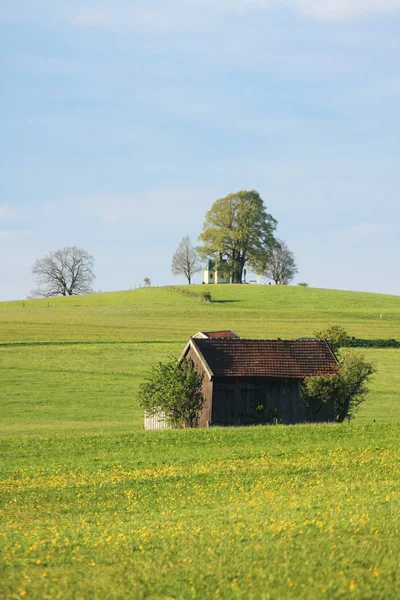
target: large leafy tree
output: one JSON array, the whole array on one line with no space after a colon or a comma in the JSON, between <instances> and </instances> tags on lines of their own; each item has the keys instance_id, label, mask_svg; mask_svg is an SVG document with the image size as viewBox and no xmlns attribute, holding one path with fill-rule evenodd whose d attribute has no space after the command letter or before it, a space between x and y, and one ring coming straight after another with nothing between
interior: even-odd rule
<instances>
[{"instance_id":1,"label":"large leafy tree","mask_svg":"<svg viewBox=\"0 0 400 600\"><path fill-rule=\"evenodd\" d=\"M212 257L216 259L225 259L226 270L230 273L232 283L241 283L244 268L247 264L252 268L259 272L265 264L268 252L274 242L273 233L278 222L267 212L263 201L258 193L253 190L233 193L223 198L216 200L206 215L203 230L199 237L202 243L197 249L203 257Z\"/></svg>"}]
</instances>

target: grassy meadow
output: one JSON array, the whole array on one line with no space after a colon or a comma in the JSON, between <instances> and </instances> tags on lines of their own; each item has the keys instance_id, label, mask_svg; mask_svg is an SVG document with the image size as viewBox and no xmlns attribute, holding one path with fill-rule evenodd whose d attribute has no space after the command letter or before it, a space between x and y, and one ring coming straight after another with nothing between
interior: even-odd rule
<instances>
[{"instance_id":1,"label":"grassy meadow","mask_svg":"<svg viewBox=\"0 0 400 600\"><path fill-rule=\"evenodd\" d=\"M398 571L399 541L400 349L370 349L361 351L378 367L369 398L351 424L309 425L150 432L141 431L143 418L137 403L138 387L152 363L178 354L190 335L199 330L231 328L244 337L301 337L337 322L358 338L400 338L400 297L308 288L248 285L244 286L190 286L193 293L210 290L215 301L210 304L164 287L73 297L0 303L0 440L1 450L0 497L0 597L9 598L302 598L399 598L400 590Z\"/></svg>"}]
</instances>

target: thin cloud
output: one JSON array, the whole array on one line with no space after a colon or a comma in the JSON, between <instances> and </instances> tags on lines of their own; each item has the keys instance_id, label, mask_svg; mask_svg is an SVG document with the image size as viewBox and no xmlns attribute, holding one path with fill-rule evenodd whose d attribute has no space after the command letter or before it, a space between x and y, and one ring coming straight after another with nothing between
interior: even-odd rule
<instances>
[{"instance_id":1,"label":"thin cloud","mask_svg":"<svg viewBox=\"0 0 400 600\"><path fill-rule=\"evenodd\" d=\"M268 8L281 5L286 5L291 9L299 11L316 18L327 20L343 20L361 17L365 15L372 14L400 12L400 0L242 0L243 8L249 10L253 9Z\"/></svg>"},{"instance_id":2,"label":"thin cloud","mask_svg":"<svg viewBox=\"0 0 400 600\"><path fill-rule=\"evenodd\" d=\"M125 28L129 27L141 32L175 33L207 23L209 18L213 18L230 14L246 14L286 7L290 10L323 20L348 20L370 15L400 12L400 0L221 0L217 3L212 0L193 0L189 2L170 0L166 3L161 3L153 0L150 5L142 4L134 8L125 2L111 4L103 10L77 11L72 18L78 24L83 26L112 28L119 27Z\"/></svg>"},{"instance_id":3,"label":"thin cloud","mask_svg":"<svg viewBox=\"0 0 400 600\"><path fill-rule=\"evenodd\" d=\"M339 20L355 18L374 13L391 13L400 11L400 0L297 0L295 3L298 9L316 18L332 20ZM289 6L292 3L288 2Z\"/></svg>"},{"instance_id":4,"label":"thin cloud","mask_svg":"<svg viewBox=\"0 0 400 600\"><path fill-rule=\"evenodd\" d=\"M19 215L19 211L14 207L6 203L2 203L4 204L0 204L0 223L2 223L14 221L18 219Z\"/></svg>"},{"instance_id":5,"label":"thin cloud","mask_svg":"<svg viewBox=\"0 0 400 600\"><path fill-rule=\"evenodd\" d=\"M73 20L77 24L84 27L98 28L114 30L119 29L133 30L142 33L166 33L170 34L182 32L189 28L195 24L192 14L178 13L171 11L161 9L155 10L143 10L126 7L120 12L111 7L109 10L93 11L85 11L79 12L73 15Z\"/></svg>"},{"instance_id":6,"label":"thin cloud","mask_svg":"<svg viewBox=\"0 0 400 600\"><path fill-rule=\"evenodd\" d=\"M16 239L16 238L24 236L32 232L29 231L31 230L16 229L12 229L10 230L0 230L0 241L1 243Z\"/></svg>"},{"instance_id":7,"label":"thin cloud","mask_svg":"<svg viewBox=\"0 0 400 600\"><path fill-rule=\"evenodd\" d=\"M323 20L347 20L375 14L388 14L400 12L400 0L217 0L163 0L139 0L133 4L125 0L106 0L99 4L88 0L72 0L68 3L59 3L50 5L47 1L38 0L34 3L28 0L21 0L16 9L10 6L0 19L4 21L27 21L37 22L52 21L67 22L76 26L92 28L132 30L144 33L163 33L170 34L202 28L227 15L244 15L256 12L272 11L284 8L294 12L299 12L313 18Z\"/></svg>"},{"instance_id":8,"label":"thin cloud","mask_svg":"<svg viewBox=\"0 0 400 600\"><path fill-rule=\"evenodd\" d=\"M76 23L83 26L94 27L108 27L109 25L118 21L112 13L108 13L103 11L84 11L73 16Z\"/></svg>"},{"instance_id":9,"label":"thin cloud","mask_svg":"<svg viewBox=\"0 0 400 600\"><path fill-rule=\"evenodd\" d=\"M221 190L202 190L168 189L160 188L132 194L102 194L91 197L79 198L75 200L81 206L83 205L107 225L127 224L131 222L138 226L152 230L165 229L165 223L168 222L171 214L179 214L181 218L168 226L172 231L175 226L180 230L182 222L198 222L200 230L204 214L214 200L221 195Z\"/></svg>"},{"instance_id":10,"label":"thin cloud","mask_svg":"<svg viewBox=\"0 0 400 600\"><path fill-rule=\"evenodd\" d=\"M390 227L381 224L369 222L364 222L349 228L349 233L358 237L366 237L382 235L390 233L392 231Z\"/></svg>"},{"instance_id":11,"label":"thin cloud","mask_svg":"<svg viewBox=\"0 0 400 600\"><path fill-rule=\"evenodd\" d=\"M137 200L128 198L109 198L102 197L98 201L90 202L92 209L103 222L107 224L115 224L122 220L138 217L144 212Z\"/></svg>"},{"instance_id":12,"label":"thin cloud","mask_svg":"<svg viewBox=\"0 0 400 600\"><path fill-rule=\"evenodd\" d=\"M82 69L82 60L77 60L73 61L69 59L62 59L46 56L26 55L20 55L5 59L4 64L13 69L17 69L25 71L30 71L42 75L70 75L77 72Z\"/></svg>"}]
</instances>

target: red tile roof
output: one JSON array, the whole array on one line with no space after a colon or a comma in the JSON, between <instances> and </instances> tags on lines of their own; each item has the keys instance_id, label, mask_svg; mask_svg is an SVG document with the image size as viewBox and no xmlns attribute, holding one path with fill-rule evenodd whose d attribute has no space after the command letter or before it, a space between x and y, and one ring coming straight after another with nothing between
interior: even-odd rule
<instances>
[{"instance_id":1,"label":"red tile roof","mask_svg":"<svg viewBox=\"0 0 400 600\"><path fill-rule=\"evenodd\" d=\"M239 338L239 337L234 331L230 330L219 330L221 331L198 332L200 333L193 337L195 337L200 334L210 339L220 338L229 339L235 338Z\"/></svg>"},{"instance_id":2,"label":"red tile roof","mask_svg":"<svg viewBox=\"0 0 400 600\"><path fill-rule=\"evenodd\" d=\"M326 341L314 339L298 340L252 340L240 339L192 339L192 342L201 354L213 375L217 377L252 377L256 376L300 379L310 376L335 373L338 369L337 361Z\"/></svg>"}]
</instances>

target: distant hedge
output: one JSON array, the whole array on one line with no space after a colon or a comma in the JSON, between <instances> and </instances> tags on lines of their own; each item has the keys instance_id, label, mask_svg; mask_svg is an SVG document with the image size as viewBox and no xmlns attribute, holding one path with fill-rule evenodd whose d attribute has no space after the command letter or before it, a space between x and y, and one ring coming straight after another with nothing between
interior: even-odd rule
<instances>
[{"instance_id":1,"label":"distant hedge","mask_svg":"<svg viewBox=\"0 0 400 600\"><path fill-rule=\"evenodd\" d=\"M349 336L345 342L342 347L363 348L400 348L400 341L393 339L362 339Z\"/></svg>"},{"instance_id":2,"label":"distant hedge","mask_svg":"<svg viewBox=\"0 0 400 600\"><path fill-rule=\"evenodd\" d=\"M347 333L343 326L337 324L330 326L326 329L314 333L314 336L320 339L326 339L330 345L334 352L344 347L357 348L400 348L400 342L392 338L388 339L364 339L355 337L347 334Z\"/></svg>"},{"instance_id":3,"label":"distant hedge","mask_svg":"<svg viewBox=\"0 0 400 600\"><path fill-rule=\"evenodd\" d=\"M212 302L211 292L206 291L199 293L192 292L185 290L187 289L178 288L171 286L165 286L167 290L176 292L195 298L204 302Z\"/></svg>"}]
</instances>

